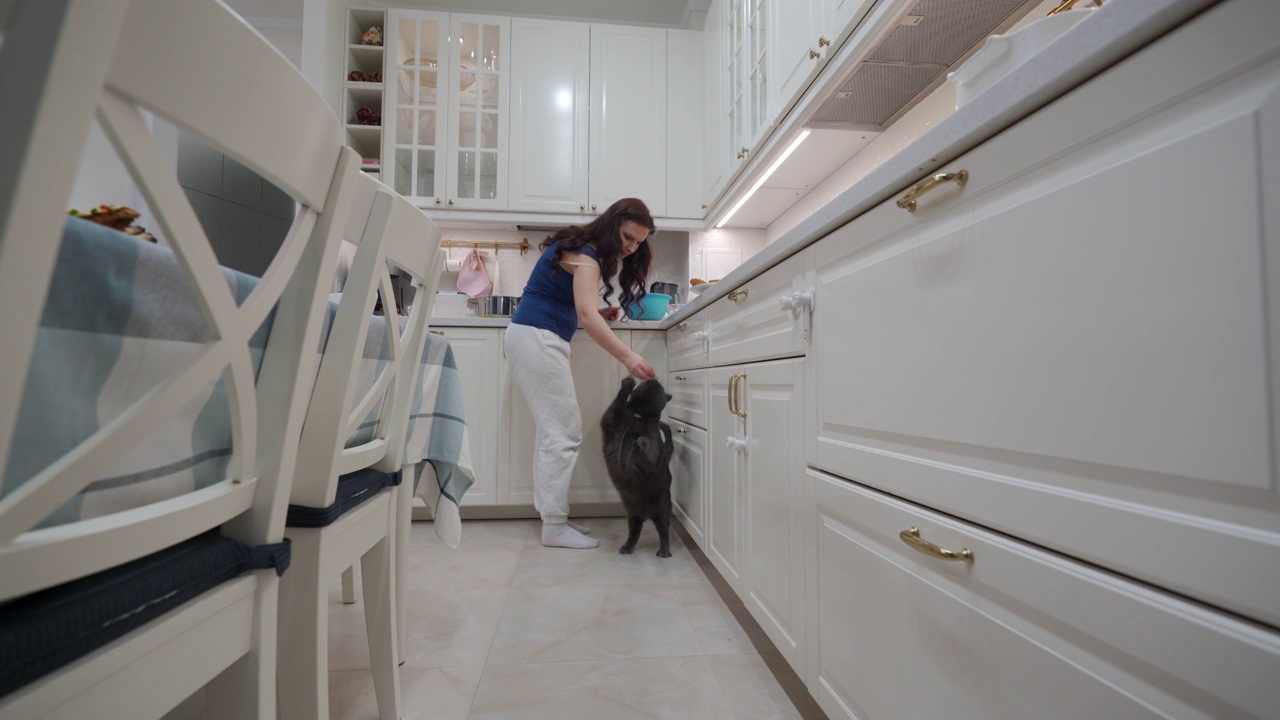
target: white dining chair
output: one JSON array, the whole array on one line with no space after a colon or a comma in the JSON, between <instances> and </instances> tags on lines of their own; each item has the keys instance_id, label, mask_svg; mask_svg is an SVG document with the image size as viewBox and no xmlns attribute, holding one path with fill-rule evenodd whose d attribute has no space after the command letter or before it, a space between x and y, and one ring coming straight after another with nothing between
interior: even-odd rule
<instances>
[{"instance_id":1,"label":"white dining chair","mask_svg":"<svg viewBox=\"0 0 1280 720\"><path fill-rule=\"evenodd\" d=\"M439 230L419 209L368 176L360 178L345 239L358 244L325 348L304 424L286 534L292 541L292 565L282 581L279 680L282 719L321 720L328 717L328 585L354 563L360 562L367 632L379 717L390 720L400 717L395 571L400 471L436 283L444 262ZM402 281L411 277L416 290L410 313L401 330L388 261L399 267ZM380 296L384 314L381 322L370 314ZM381 334L386 338L386 358L380 357ZM362 430L372 416L377 418L372 431Z\"/></svg>"},{"instance_id":2,"label":"white dining chair","mask_svg":"<svg viewBox=\"0 0 1280 720\"><path fill-rule=\"evenodd\" d=\"M29 387L47 296L68 289L51 286L66 226L77 233L85 223L66 220L67 202L91 124L96 117L138 185L208 328L191 357L152 381L152 387L82 440L19 484L7 476L0 512L0 657L9 688L0 695L0 718L159 718L206 684L209 717L263 718L276 716L277 568L247 570L243 559L261 555L279 568L288 560L283 546L286 505L315 372L329 285L359 174L359 156L344 146L342 126L310 84L253 29L215 0L8 0L0 4L4 38L0 50L0 229L0 306L0 470L25 450L14 443ZM169 161L153 141L141 109L167 119L280 187L299 204L292 228L267 271L239 305ZM223 479L199 490L93 518L45 527L46 520L218 382L226 389L232 450ZM270 317L272 324L265 348L253 349L251 339ZM94 368L95 356L69 358L73 372ZM201 581L190 565L211 568L219 571ZM241 560L213 563L224 551ZM85 313L113 311L87 305ZM126 587L141 577L146 587Z\"/></svg>"}]
</instances>

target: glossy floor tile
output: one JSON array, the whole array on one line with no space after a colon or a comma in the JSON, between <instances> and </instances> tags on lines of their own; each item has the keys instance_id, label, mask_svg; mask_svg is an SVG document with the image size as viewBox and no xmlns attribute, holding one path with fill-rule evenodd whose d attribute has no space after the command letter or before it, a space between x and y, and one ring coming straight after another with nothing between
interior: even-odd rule
<instances>
[{"instance_id":1,"label":"glossy floor tile","mask_svg":"<svg viewBox=\"0 0 1280 720\"><path fill-rule=\"evenodd\" d=\"M486 720L541 718L626 720L630 718L755 720L824 718L805 689L735 598L722 596L723 582L684 537L672 531L672 558L657 558L657 535L648 524L634 555L624 556L616 552L628 532L623 518L583 518L602 546L587 551L546 548L540 545L539 522L528 520L466 521L460 548L452 551L439 542L429 521L412 525L406 582L408 629L405 662L401 669L403 717ZM336 581L330 592L330 709L333 720L372 720L377 718L361 604L343 605Z\"/></svg>"}]
</instances>

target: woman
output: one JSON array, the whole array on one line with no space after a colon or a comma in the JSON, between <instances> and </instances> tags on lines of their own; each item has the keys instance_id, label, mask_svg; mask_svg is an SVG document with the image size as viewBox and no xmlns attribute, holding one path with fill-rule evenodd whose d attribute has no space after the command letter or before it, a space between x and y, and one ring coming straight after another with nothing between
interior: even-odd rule
<instances>
[{"instance_id":1,"label":"woman","mask_svg":"<svg viewBox=\"0 0 1280 720\"><path fill-rule=\"evenodd\" d=\"M568 522L570 482L582 440L582 423L570 369L570 340L580 324L594 341L625 366L630 373L641 380L657 377L651 365L621 341L605 323L618 317L622 309L606 306L614 291L611 279L616 276L621 287L620 306L625 307L642 297L652 255L646 241L655 225L646 205L639 199L624 197L584 227L572 226L561 230L540 244L541 252L504 340L507 360L537 423L534 468L535 506L543 520L542 543L548 547L595 548L599 541L586 536L587 528ZM600 279L604 278L604 307L600 307Z\"/></svg>"}]
</instances>

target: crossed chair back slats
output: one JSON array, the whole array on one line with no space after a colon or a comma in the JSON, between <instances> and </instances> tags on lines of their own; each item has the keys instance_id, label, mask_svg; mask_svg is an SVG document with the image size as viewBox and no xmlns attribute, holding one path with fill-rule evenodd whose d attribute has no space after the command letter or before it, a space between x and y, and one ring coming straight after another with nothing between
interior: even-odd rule
<instances>
[{"instance_id":1,"label":"crossed chair back slats","mask_svg":"<svg viewBox=\"0 0 1280 720\"><path fill-rule=\"evenodd\" d=\"M0 346L0 469L7 464L40 319L60 245L67 201L92 118L97 118L141 191L190 286L213 338L199 347L194 357L83 442L0 500L0 600L25 594L131 560L216 526L247 545L280 541L302 422L309 399L327 294L350 204L362 179L358 156L343 144L342 127L323 101L282 55L218 2L158 0L24 0L14 7L0 52L0 106L25 110L0 114L0 299L6 310ZM162 116L274 183L299 203L295 219L280 251L247 299L238 307L206 236L168 161L152 138L140 109ZM42 530L34 527L220 378L226 386L234 448L224 482L149 506ZM272 330L256 379L248 342L275 308Z\"/></svg>"},{"instance_id":2,"label":"crossed chair back slats","mask_svg":"<svg viewBox=\"0 0 1280 720\"><path fill-rule=\"evenodd\" d=\"M300 444L298 471L290 502L311 507L326 507L334 502L339 476L368 466L389 473L399 469L424 345L435 286L443 266L440 230L410 203L370 177L359 178L344 237L358 244L321 362ZM370 330L375 298L380 298L386 323L387 358L379 367L370 387L357 398L357 381ZM401 281L412 280L416 297L402 328L391 275L391 263L400 269ZM372 437L355 446L346 447L375 407L380 407Z\"/></svg>"}]
</instances>

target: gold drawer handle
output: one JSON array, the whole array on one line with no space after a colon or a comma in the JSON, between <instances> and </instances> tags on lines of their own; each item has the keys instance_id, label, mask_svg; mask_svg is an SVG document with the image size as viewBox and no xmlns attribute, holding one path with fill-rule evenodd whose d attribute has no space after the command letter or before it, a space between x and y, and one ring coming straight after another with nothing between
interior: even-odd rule
<instances>
[{"instance_id":1,"label":"gold drawer handle","mask_svg":"<svg viewBox=\"0 0 1280 720\"><path fill-rule=\"evenodd\" d=\"M675 326L675 330L683 331L688 328L688 324L685 322L681 322Z\"/></svg>"},{"instance_id":2,"label":"gold drawer handle","mask_svg":"<svg viewBox=\"0 0 1280 720\"><path fill-rule=\"evenodd\" d=\"M687 430L686 429L677 427L675 430L676 433L681 434L687 434Z\"/></svg>"},{"instance_id":3,"label":"gold drawer handle","mask_svg":"<svg viewBox=\"0 0 1280 720\"><path fill-rule=\"evenodd\" d=\"M820 36L818 43L819 47L823 47L831 45L831 41L824 36Z\"/></svg>"},{"instance_id":4,"label":"gold drawer handle","mask_svg":"<svg viewBox=\"0 0 1280 720\"><path fill-rule=\"evenodd\" d=\"M966 547L957 552L945 549L920 537L920 530L914 526L900 533L900 539L914 549L928 556L947 561L962 561L971 566L974 562L974 553Z\"/></svg>"},{"instance_id":5,"label":"gold drawer handle","mask_svg":"<svg viewBox=\"0 0 1280 720\"><path fill-rule=\"evenodd\" d=\"M685 381L688 379L687 376L682 375L678 375L674 378L678 381Z\"/></svg>"},{"instance_id":6,"label":"gold drawer handle","mask_svg":"<svg viewBox=\"0 0 1280 720\"><path fill-rule=\"evenodd\" d=\"M737 289L728 293L728 299L735 302L747 299L749 293L749 289Z\"/></svg>"},{"instance_id":7,"label":"gold drawer handle","mask_svg":"<svg viewBox=\"0 0 1280 720\"><path fill-rule=\"evenodd\" d=\"M821 57L821 54L817 50L810 48L808 54L809 59L817 59Z\"/></svg>"},{"instance_id":8,"label":"gold drawer handle","mask_svg":"<svg viewBox=\"0 0 1280 720\"><path fill-rule=\"evenodd\" d=\"M898 207L906 209L914 214L917 206L916 202L919 197L940 185L949 182L954 182L962 187L966 185L968 178L968 170L962 170L956 173L939 173L926 180L911 187L897 200Z\"/></svg>"}]
</instances>

